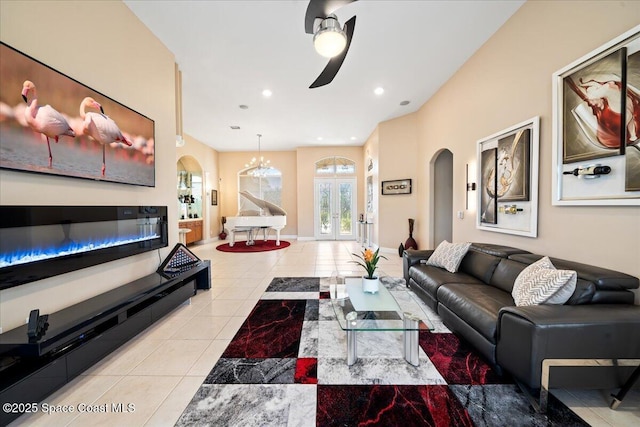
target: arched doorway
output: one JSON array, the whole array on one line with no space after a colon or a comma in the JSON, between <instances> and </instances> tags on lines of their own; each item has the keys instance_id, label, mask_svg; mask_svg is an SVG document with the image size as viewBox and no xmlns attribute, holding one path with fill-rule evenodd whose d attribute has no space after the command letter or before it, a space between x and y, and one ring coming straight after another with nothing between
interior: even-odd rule
<instances>
[{"instance_id":1,"label":"arched doorway","mask_svg":"<svg viewBox=\"0 0 640 427\"><path fill-rule=\"evenodd\" d=\"M438 152L435 157L433 163L433 186L431 190L433 211L432 232L434 249L440 243L445 240L452 242L453 210L453 155L451 151L445 149Z\"/></svg>"},{"instance_id":2,"label":"arched doorway","mask_svg":"<svg viewBox=\"0 0 640 427\"><path fill-rule=\"evenodd\" d=\"M208 232L206 225L206 221L202 221L208 214L205 200L205 186L202 166L194 157L187 155L181 157L177 162L177 195L179 228L189 230L185 237L185 243L190 244L203 240Z\"/></svg>"}]
</instances>

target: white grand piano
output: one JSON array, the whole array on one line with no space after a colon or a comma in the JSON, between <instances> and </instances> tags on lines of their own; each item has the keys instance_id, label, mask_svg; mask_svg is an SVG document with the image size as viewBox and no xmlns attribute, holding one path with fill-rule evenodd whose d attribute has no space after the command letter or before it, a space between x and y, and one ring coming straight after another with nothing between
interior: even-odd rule
<instances>
[{"instance_id":1,"label":"white grand piano","mask_svg":"<svg viewBox=\"0 0 640 427\"><path fill-rule=\"evenodd\" d=\"M280 232L286 225L286 212L280 207L274 204L256 197L248 191L242 191L238 193L258 207L261 211L252 210L240 211L236 217L227 217L227 224L230 234L230 241L229 246L235 246L235 232L247 232L247 238L246 245L252 245L255 243L255 235L262 229L265 242L268 236L268 232L272 229L276 231L276 245L280 246Z\"/></svg>"}]
</instances>

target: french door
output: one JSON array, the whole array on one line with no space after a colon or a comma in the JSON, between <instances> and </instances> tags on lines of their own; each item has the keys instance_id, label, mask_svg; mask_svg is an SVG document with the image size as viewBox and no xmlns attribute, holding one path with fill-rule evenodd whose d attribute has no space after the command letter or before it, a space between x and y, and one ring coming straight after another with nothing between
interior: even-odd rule
<instances>
[{"instance_id":1,"label":"french door","mask_svg":"<svg viewBox=\"0 0 640 427\"><path fill-rule=\"evenodd\" d=\"M314 191L315 195L314 199L315 207L314 212L315 238L319 240L355 240L356 236L355 222L356 200L356 178L315 178Z\"/></svg>"}]
</instances>

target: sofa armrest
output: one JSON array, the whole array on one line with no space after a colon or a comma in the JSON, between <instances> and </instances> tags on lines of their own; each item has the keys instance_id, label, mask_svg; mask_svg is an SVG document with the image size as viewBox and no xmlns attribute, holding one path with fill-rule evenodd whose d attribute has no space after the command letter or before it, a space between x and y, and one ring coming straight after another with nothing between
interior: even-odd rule
<instances>
[{"instance_id":1,"label":"sofa armrest","mask_svg":"<svg viewBox=\"0 0 640 427\"><path fill-rule=\"evenodd\" d=\"M419 264L422 260L427 260L435 250L419 250L409 249L404 251L403 256L403 272L407 287L409 284L409 270L411 266Z\"/></svg>"},{"instance_id":2,"label":"sofa armrest","mask_svg":"<svg viewBox=\"0 0 640 427\"><path fill-rule=\"evenodd\" d=\"M540 388L542 361L551 358L564 359L609 359L640 358L640 306L628 305L538 305L523 307L506 307L500 310L497 328L496 362L503 368L531 388ZM596 380L596 374L586 376L584 369L590 368L571 368L551 377L553 387L569 387L573 384L592 387L585 380ZM622 370L607 374L611 382L622 383L626 376ZM617 387L615 385L607 385L599 388Z\"/></svg>"}]
</instances>

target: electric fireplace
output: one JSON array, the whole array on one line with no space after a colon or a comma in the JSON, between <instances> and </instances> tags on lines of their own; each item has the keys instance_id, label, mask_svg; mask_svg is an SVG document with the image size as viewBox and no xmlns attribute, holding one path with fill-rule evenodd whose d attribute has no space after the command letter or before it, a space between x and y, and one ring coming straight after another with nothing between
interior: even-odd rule
<instances>
[{"instance_id":1,"label":"electric fireplace","mask_svg":"<svg viewBox=\"0 0 640 427\"><path fill-rule=\"evenodd\" d=\"M57 275L168 246L167 217L167 206L0 206L0 290Z\"/></svg>"}]
</instances>

